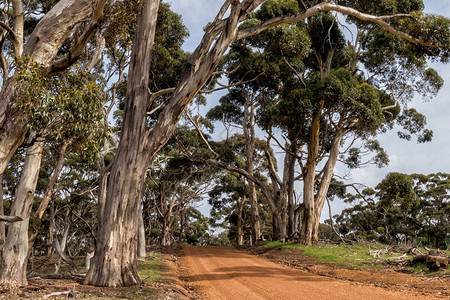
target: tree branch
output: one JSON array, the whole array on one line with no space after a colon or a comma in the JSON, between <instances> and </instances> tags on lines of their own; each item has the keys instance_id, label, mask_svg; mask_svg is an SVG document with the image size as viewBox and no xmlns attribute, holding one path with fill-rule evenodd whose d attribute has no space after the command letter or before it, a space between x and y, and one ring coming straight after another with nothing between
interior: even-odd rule
<instances>
[{"instance_id":1,"label":"tree branch","mask_svg":"<svg viewBox=\"0 0 450 300\"><path fill-rule=\"evenodd\" d=\"M349 7L333 4L328 2L324 2L307 9L306 11L293 16L283 16L270 19L259 25L238 31L236 39L237 40L249 37L260 33L265 30L278 25L298 22L311 17L321 12L334 11L355 17L363 21L366 21L374 23L394 34L416 44L420 44L428 47L437 48L442 48L443 45L428 43L396 29L383 20L406 17L412 17L408 14L398 14L386 16L376 16L363 13L355 9Z\"/></svg>"},{"instance_id":2,"label":"tree branch","mask_svg":"<svg viewBox=\"0 0 450 300\"><path fill-rule=\"evenodd\" d=\"M11 222L16 222L23 221L23 219L21 217L17 216L12 216L0 215L0 221L8 222L13 223Z\"/></svg>"},{"instance_id":3,"label":"tree branch","mask_svg":"<svg viewBox=\"0 0 450 300\"><path fill-rule=\"evenodd\" d=\"M53 62L50 68L49 74L56 74L60 72L75 63L79 58L85 46L92 37L97 31L99 27L104 14L103 10L107 0L100 0L95 9L93 13L92 20L87 28L68 54L63 58Z\"/></svg>"},{"instance_id":4,"label":"tree branch","mask_svg":"<svg viewBox=\"0 0 450 300\"><path fill-rule=\"evenodd\" d=\"M271 194L263 182L260 181L255 177L251 175L246 171L242 169L233 167L220 162L214 159L209 159L205 161L205 162L209 164L215 165L223 169L240 174L253 182L257 185L258 185L261 190L268 201L271 207L273 213L277 214L278 210Z\"/></svg>"},{"instance_id":5,"label":"tree branch","mask_svg":"<svg viewBox=\"0 0 450 300\"><path fill-rule=\"evenodd\" d=\"M4 28L12 37L17 43L18 39L12 28L10 27L5 23L1 21L0 22L0 27Z\"/></svg>"}]
</instances>

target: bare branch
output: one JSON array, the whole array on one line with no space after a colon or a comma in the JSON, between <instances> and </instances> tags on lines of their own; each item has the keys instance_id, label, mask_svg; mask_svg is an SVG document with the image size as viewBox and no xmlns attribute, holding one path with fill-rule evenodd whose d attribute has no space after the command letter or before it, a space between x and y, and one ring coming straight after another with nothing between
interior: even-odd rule
<instances>
[{"instance_id":1,"label":"bare branch","mask_svg":"<svg viewBox=\"0 0 450 300\"><path fill-rule=\"evenodd\" d=\"M15 40L13 41L18 41L18 39L12 28L10 27L5 23L1 21L0 22L0 27L4 28L12 37Z\"/></svg>"},{"instance_id":2,"label":"bare branch","mask_svg":"<svg viewBox=\"0 0 450 300\"><path fill-rule=\"evenodd\" d=\"M270 19L259 25L238 31L236 39L237 40L258 34L265 30L278 25L298 22L311 17L321 12L334 11L353 16L361 20L372 22L380 26L390 32L411 42L434 48L442 48L443 45L428 43L396 29L384 21L390 19L397 18L412 17L408 14L399 14L384 16L376 16L364 13L352 8L327 2L323 2L312 7L303 12L293 16L283 16Z\"/></svg>"},{"instance_id":3,"label":"bare branch","mask_svg":"<svg viewBox=\"0 0 450 300\"><path fill-rule=\"evenodd\" d=\"M284 55L283 54L283 59L290 69L294 72L297 77L302 83L305 88L307 87L305 82L303 78L304 77L300 75L302 74L299 74L297 70L290 64Z\"/></svg>"},{"instance_id":4,"label":"bare branch","mask_svg":"<svg viewBox=\"0 0 450 300\"><path fill-rule=\"evenodd\" d=\"M17 216L12 216L0 215L0 221L8 222L13 223L11 222L16 222L23 221L23 219L21 217Z\"/></svg>"},{"instance_id":5,"label":"bare branch","mask_svg":"<svg viewBox=\"0 0 450 300\"><path fill-rule=\"evenodd\" d=\"M151 94L150 98L149 103L150 104L157 98L164 95L173 93L175 90L175 88L168 88L166 89L160 90L156 92L152 93Z\"/></svg>"},{"instance_id":6,"label":"bare branch","mask_svg":"<svg viewBox=\"0 0 450 300\"><path fill-rule=\"evenodd\" d=\"M78 40L69 53L63 58L53 62L50 69L50 74L55 74L60 72L75 63L79 58L85 46L92 37L97 31L99 27L104 14L104 7L107 1L108 0L100 0L98 4L93 13L92 21L82 35Z\"/></svg>"},{"instance_id":7,"label":"bare branch","mask_svg":"<svg viewBox=\"0 0 450 300\"><path fill-rule=\"evenodd\" d=\"M214 151L211 147L209 143L205 137L204 136L198 124L192 119L188 110L186 110L186 115L188 119L193 125L197 130L201 138L208 148L215 156L217 159L219 156L219 154Z\"/></svg>"},{"instance_id":8,"label":"bare branch","mask_svg":"<svg viewBox=\"0 0 450 300\"><path fill-rule=\"evenodd\" d=\"M246 171L242 169L233 167L229 165L225 164L214 159L209 159L205 161L205 162L219 167L226 170L237 173L245 177L249 180L255 183L261 190L264 195L267 199L270 205L272 210L274 213L278 213L278 210L271 194L263 182L259 181L257 178L251 175Z\"/></svg>"}]
</instances>

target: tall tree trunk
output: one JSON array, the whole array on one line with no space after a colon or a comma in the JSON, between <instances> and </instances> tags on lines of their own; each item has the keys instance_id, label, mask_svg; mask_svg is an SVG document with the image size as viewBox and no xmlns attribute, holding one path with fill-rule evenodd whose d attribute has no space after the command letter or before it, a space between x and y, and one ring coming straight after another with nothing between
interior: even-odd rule
<instances>
[{"instance_id":1,"label":"tall tree trunk","mask_svg":"<svg viewBox=\"0 0 450 300\"><path fill-rule=\"evenodd\" d=\"M287 181L288 187L287 185L288 211L288 236L291 236L297 231L295 227L295 219L294 221L295 215L294 195L295 165L297 152L297 148L295 144L291 142L290 144L289 151L292 153L288 153L288 160L287 165L288 169L287 176L288 176Z\"/></svg>"},{"instance_id":2,"label":"tall tree trunk","mask_svg":"<svg viewBox=\"0 0 450 300\"><path fill-rule=\"evenodd\" d=\"M141 205L140 207L139 212L138 231L139 229L138 236L138 257L145 257L146 255L146 244L145 231L145 227L143 215L143 211Z\"/></svg>"},{"instance_id":3,"label":"tall tree trunk","mask_svg":"<svg viewBox=\"0 0 450 300\"><path fill-rule=\"evenodd\" d=\"M0 173L0 215L4 215L3 188L3 174ZM0 221L0 250L6 239L5 227L5 223L4 221Z\"/></svg>"},{"instance_id":4,"label":"tall tree trunk","mask_svg":"<svg viewBox=\"0 0 450 300\"><path fill-rule=\"evenodd\" d=\"M26 156L21 175L20 181L15 193L15 199L11 209L11 215L20 216L24 221L15 222L9 224L6 240L2 250L0 269L0 283L3 285L27 285L26 273L26 269L28 254L28 232L29 220L34 197L35 190L38 178L44 141L38 138L27 150Z\"/></svg>"},{"instance_id":5,"label":"tall tree trunk","mask_svg":"<svg viewBox=\"0 0 450 300\"><path fill-rule=\"evenodd\" d=\"M255 117L254 94L247 100L244 107L244 116L242 124L243 126L244 136L246 143L245 149L246 157L246 170L252 177L254 174L254 166L253 162L255 145ZM259 215L258 206L258 201L257 201L255 184L252 180L247 180L248 182L249 199L251 210L251 233L250 244L253 245L259 241L261 237L261 220Z\"/></svg>"},{"instance_id":6,"label":"tall tree trunk","mask_svg":"<svg viewBox=\"0 0 450 300\"><path fill-rule=\"evenodd\" d=\"M294 214L294 225L295 231L300 232L301 232L301 217L303 209L304 204L301 204L295 209Z\"/></svg>"},{"instance_id":7,"label":"tall tree trunk","mask_svg":"<svg viewBox=\"0 0 450 300\"><path fill-rule=\"evenodd\" d=\"M243 211L243 207L246 200L245 201L245 197L244 196L242 200L237 202L238 209L237 214L237 246L242 246L244 242L244 221L242 217Z\"/></svg>"},{"instance_id":8,"label":"tall tree trunk","mask_svg":"<svg viewBox=\"0 0 450 300\"><path fill-rule=\"evenodd\" d=\"M23 51L24 26L24 15L22 1L20 0L14 0L12 1L13 13L13 29L15 37L13 40L14 49L14 53L16 57L20 57L22 55Z\"/></svg>"},{"instance_id":9,"label":"tall tree trunk","mask_svg":"<svg viewBox=\"0 0 450 300\"><path fill-rule=\"evenodd\" d=\"M53 246L52 246L54 241L55 221L55 210L54 199L51 199L49 215L49 226L48 231L49 235L47 245L48 245L48 249L47 256L52 256L53 252Z\"/></svg>"},{"instance_id":10,"label":"tall tree trunk","mask_svg":"<svg viewBox=\"0 0 450 300\"><path fill-rule=\"evenodd\" d=\"M168 216L164 218L162 224L162 229L161 246L171 246L171 223L169 219L170 216Z\"/></svg>"},{"instance_id":11,"label":"tall tree trunk","mask_svg":"<svg viewBox=\"0 0 450 300\"><path fill-rule=\"evenodd\" d=\"M273 189L273 193L274 203L275 209L272 209L272 225L273 229L272 234L272 240L278 240L285 241L287 231L286 223L287 201L288 182L289 164L289 154L287 153L285 154L284 165L283 178L281 179L278 174L276 170L271 156L267 150L265 152L267 159L269 163L269 172ZM268 139L268 146L270 142L270 138Z\"/></svg>"},{"instance_id":12,"label":"tall tree trunk","mask_svg":"<svg viewBox=\"0 0 450 300\"><path fill-rule=\"evenodd\" d=\"M182 246L183 238L183 234L185 226L185 207L183 207L180 213L180 230L178 240L178 247L180 247Z\"/></svg>"},{"instance_id":13,"label":"tall tree trunk","mask_svg":"<svg viewBox=\"0 0 450 300\"><path fill-rule=\"evenodd\" d=\"M317 164L316 160L319 149L320 120L324 101L322 100L315 114L312 122L308 146L308 159L305 167L303 183L303 195L304 213L302 223L300 238L300 243L307 245L313 245L313 240L315 209L314 201L315 197L315 172Z\"/></svg>"},{"instance_id":14,"label":"tall tree trunk","mask_svg":"<svg viewBox=\"0 0 450 300\"><path fill-rule=\"evenodd\" d=\"M155 32L159 0L146 0L137 18L137 25L130 62L129 75L127 83L127 91L123 123L119 147L112 167L107 188L106 197L99 222L95 255L91 262L91 267L86 277L85 282L92 285L101 286L124 286L135 285L141 282L137 267L137 245L138 215L146 172L149 160L153 153L147 148L148 134L146 120L146 112L149 96L148 86L149 78L151 55Z\"/></svg>"},{"instance_id":15,"label":"tall tree trunk","mask_svg":"<svg viewBox=\"0 0 450 300\"><path fill-rule=\"evenodd\" d=\"M318 236L319 230L320 219L324 204L332 178L334 169L336 164L339 153L339 149L342 138L345 133L345 129L340 131L338 131L332 142L329 157L324 167L324 170L316 197L315 198L315 206L314 210L315 212L313 224L313 243L317 245L319 238Z\"/></svg>"},{"instance_id":16,"label":"tall tree trunk","mask_svg":"<svg viewBox=\"0 0 450 300\"><path fill-rule=\"evenodd\" d=\"M272 213L272 240L275 241L277 240L284 241L284 240L286 236L286 225L285 210L284 213Z\"/></svg>"}]
</instances>

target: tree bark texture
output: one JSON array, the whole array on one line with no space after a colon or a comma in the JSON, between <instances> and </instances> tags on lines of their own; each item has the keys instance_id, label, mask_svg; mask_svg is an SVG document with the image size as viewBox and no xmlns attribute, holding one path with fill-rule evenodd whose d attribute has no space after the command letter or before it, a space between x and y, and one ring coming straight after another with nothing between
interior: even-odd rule
<instances>
[{"instance_id":1,"label":"tree bark texture","mask_svg":"<svg viewBox=\"0 0 450 300\"><path fill-rule=\"evenodd\" d=\"M254 94L246 102L244 108L244 118L242 123L243 127L244 135L246 143L245 149L246 159L246 170L252 177L254 174L254 166L253 162L255 146L255 115ZM256 195L256 191L255 184L252 180L247 180L248 184L249 197L249 201L251 209L251 233L250 244L255 245L261 238L261 222L258 209L258 201Z\"/></svg>"},{"instance_id":2,"label":"tree bark texture","mask_svg":"<svg viewBox=\"0 0 450 300\"><path fill-rule=\"evenodd\" d=\"M152 154L147 146L148 134L146 123L146 110L149 97L148 87L151 55L155 32L159 0L146 0L137 18L137 26L131 56L123 123L120 141L117 153L113 163L108 183L105 202L102 208L97 237L96 253L91 262L91 267L86 277L85 282L92 285L101 286L124 286L135 285L141 282L137 267L137 246L138 216L148 162Z\"/></svg>"},{"instance_id":3,"label":"tree bark texture","mask_svg":"<svg viewBox=\"0 0 450 300\"><path fill-rule=\"evenodd\" d=\"M324 205L327 195L328 191L333 175L334 168L335 168L339 153L339 149L342 138L346 131L342 130L337 133L332 142L331 148L329 153L329 157L324 167L324 171L320 181L320 183L314 203L314 212L315 210L313 229L313 244L317 244L319 240L318 234L321 214L323 210Z\"/></svg>"},{"instance_id":4,"label":"tree bark texture","mask_svg":"<svg viewBox=\"0 0 450 300\"><path fill-rule=\"evenodd\" d=\"M3 216L4 214L3 192L3 174L0 173L0 215ZM4 221L2 219L0 222L0 249L4 243L6 238L5 225Z\"/></svg>"},{"instance_id":5,"label":"tree bark texture","mask_svg":"<svg viewBox=\"0 0 450 300\"><path fill-rule=\"evenodd\" d=\"M304 212L301 229L300 238L300 243L307 245L312 245L313 243L314 220L315 216L315 207L314 203L315 195L315 172L317 164L316 158L318 154L319 148L320 121L321 113L324 102L322 99L320 106L314 116L312 122L308 146L308 157L304 172L303 195Z\"/></svg>"},{"instance_id":6,"label":"tree bark texture","mask_svg":"<svg viewBox=\"0 0 450 300\"><path fill-rule=\"evenodd\" d=\"M27 285L26 269L28 254L28 233L29 219L34 198L34 194L38 178L44 141L38 140L27 149L25 161L23 167L22 173L18 187L16 188L15 197L11 210L12 215L20 217L24 221L15 222L9 224L5 243L2 250L0 270L0 284L10 286Z\"/></svg>"},{"instance_id":7,"label":"tree bark texture","mask_svg":"<svg viewBox=\"0 0 450 300\"><path fill-rule=\"evenodd\" d=\"M144 222L143 213L142 207L141 206L139 211L138 234L138 257L145 257L146 255L146 245L145 230L145 226Z\"/></svg>"},{"instance_id":8,"label":"tree bark texture","mask_svg":"<svg viewBox=\"0 0 450 300\"><path fill-rule=\"evenodd\" d=\"M244 221L242 216L243 214L243 208L244 204L246 201L246 197L244 197L239 201L237 203L237 241L236 239L237 246L242 246L244 243Z\"/></svg>"}]
</instances>

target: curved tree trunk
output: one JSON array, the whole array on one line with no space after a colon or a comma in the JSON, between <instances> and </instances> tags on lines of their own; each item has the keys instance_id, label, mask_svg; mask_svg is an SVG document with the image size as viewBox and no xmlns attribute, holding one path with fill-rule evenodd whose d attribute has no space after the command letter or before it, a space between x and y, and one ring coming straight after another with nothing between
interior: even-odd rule
<instances>
[{"instance_id":1,"label":"curved tree trunk","mask_svg":"<svg viewBox=\"0 0 450 300\"><path fill-rule=\"evenodd\" d=\"M214 22L209 25L200 44L190 57L184 72L172 96L153 127L147 130L146 115L149 100L148 83L149 67L156 23L159 0L146 0L139 16L132 51L123 124L118 151L112 166L106 197L99 222L96 250L91 267L86 277L85 283L100 286L120 286L140 283L136 261L136 241L138 205L142 195L144 178L149 161L167 142L174 131L184 110L211 76L229 46L236 38L236 28L239 21L245 18L247 11L253 11L257 6L234 1L225 3ZM222 19L230 6L230 12L226 20Z\"/></svg>"},{"instance_id":2,"label":"curved tree trunk","mask_svg":"<svg viewBox=\"0 0 450 300\"><path fill-rule=\"evenodd\" d=\"M291 153L288 153L287 162L287 166L285 163L285 167L288 167L287 176L287 197L288 203L287 201L288 208L287 206L288 224L288 231L287 236L292 237L295 232L297 231L295 227L295 212L294 197L295 165L297 152L297 148L295 144L291 142L289 149Z\"/></svg>"},{"instance_id":3,"label":"curved tree trunk","mask_svg":"<svg viewBox=\"0 0 450 300\"><path fill-rule=\"evenodd\" d=\"M23 221L15 222L9 224L6 240L2 250L0 266L0 283L3 285L22 286L27 285L26 273L26 269L28 254L28 229L31 210L34 198L34 194L38 178L44 141L39 139L33 145L28 148L19 184L16 189L15 198L11 210L11 215L17 216L23 219Z\"/></svg>"},{"instance_id":4,"label":"curved tree trunk","mask_svg":"<svg viewBox=\"0 0 450 300\"><path fill-rule=\"evenodd\" d=\"M137 240L139 208L148 164L151 154L148 148L148 133L146 123L146 112L149 95L148 88L151 54L155 32L159 0L147 0L139 13L131 58L123 123L119 147L110 174L106 194L106 199L103 205L99 225L95 255L91 261L91 266L85 280L87 284L99 286L124 286L135 285L141 282L137 267Z\"/></svg>"}]
</instances>

